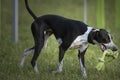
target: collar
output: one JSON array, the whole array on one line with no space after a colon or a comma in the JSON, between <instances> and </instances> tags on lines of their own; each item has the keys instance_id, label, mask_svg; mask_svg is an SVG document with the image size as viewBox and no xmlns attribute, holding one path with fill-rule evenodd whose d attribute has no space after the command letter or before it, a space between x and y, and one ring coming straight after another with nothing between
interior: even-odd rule
<instances>
[{"instance_id":1,"label":"collar","mask_svg":"<svg viewBox=\"0 0 120 80\"><path fill-rule=\"evenodd\" d=\"M88 35L88 42L92 44L95 44L94 40L96 31L100 31L97 29L92 28Z\"/></svg>"}]
</instances>

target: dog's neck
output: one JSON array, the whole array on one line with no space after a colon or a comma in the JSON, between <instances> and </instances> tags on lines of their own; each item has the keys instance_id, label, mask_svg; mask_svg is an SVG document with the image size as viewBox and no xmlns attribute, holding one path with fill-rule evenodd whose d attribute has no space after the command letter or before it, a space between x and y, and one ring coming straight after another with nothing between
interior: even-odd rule
<instances>
[{"instance_id":1,"label":"dog's neck","mask_svg":"<svg viewBox=\"0 0 120 80\"><path fill-rule=\"evenodd\" d=\"M95 37L96 31L100 31L98 29L94 29L94 28L89 32L88 37L88 42L94 45L95 44L94 39L95 41Z\"/></svg>"}]
</instances>

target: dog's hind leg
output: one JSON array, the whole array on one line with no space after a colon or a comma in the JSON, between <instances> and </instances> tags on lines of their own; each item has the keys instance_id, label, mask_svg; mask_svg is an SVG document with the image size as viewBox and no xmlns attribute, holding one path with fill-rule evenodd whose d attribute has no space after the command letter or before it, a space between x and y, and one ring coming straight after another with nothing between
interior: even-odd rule
<instances>
[{"instance_id":1,"label":"dog's hind leg","mask_svg":"<svg viewBox=\"0 0 120 80\"><path fill-rule=\"evenodd\" d=\"M57 70L51 72L54 74L54 73L58 73L62 72L63 62L63 60L66 49L64 49L60 44L59 49L59 61Z\"/></svg>"},{"instance_id":2,"label":"dog's hind leg","mask_svg":"<svg viewBox=\"0 0 120 80\"><path fill-rule=\"evenodd\" d=\"M39 73L37 66L37 65L36 61L44 45L44 41L42 39L40 42L36 43L35 48L34 54L31 62L32 66L33 67L35 72L38 73Z\"/></svg>"},{"instance_id":3,"label":"dog's hind leg","mask_svg":"<svg viewBox=\"0 0 120 80\"><path fill-rule=\"evenodd\" d=\"M35 42L35 49L33 57L31 61L32 67L33 67L35 72L38 73L39 73L37 66L37 65L36 61L44 45L44 26L40 25L39 27L37 23L34 23L31 28L32 30L33 35Z\"/></svg>"},{"instance_id":4,"label":"dog's hind leg","mask_svg":"<svg viewBox=\"0 0 120 80\"><path fill-rule=\"evenodd\" d=\"M24 64L26 57L32 53L34 53L34 47L33 47L31 48L30 48L24 51L23 55L22 56L20 66L23 67L24 65Z\"/></svg>"}]
</instances>

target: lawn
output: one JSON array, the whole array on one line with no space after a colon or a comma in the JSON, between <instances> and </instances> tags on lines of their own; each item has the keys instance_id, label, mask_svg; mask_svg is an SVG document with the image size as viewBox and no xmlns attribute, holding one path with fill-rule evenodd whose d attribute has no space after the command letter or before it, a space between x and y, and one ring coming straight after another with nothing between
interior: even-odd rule
<instances>
[{"instance_id":1,"label":"lawn","mask_svg":"<svg viewBox=\"0 0 120 80\"><path fill-rule=\"evenodd\" d=\"M24 4L24 0L19 0L19 41L18 43L14 43L11 36L12 34L12 28L11 30L12 24L12 15L11 17L12 12L12 8L11 1L13 0L1 0L1 5L2 5L0 10L1 16L0 36L0 80L84 80L81 73L78 59L77 54L78 56L77 50L68 50L65 55L64 60L63 72L58 74L52 74L50 71L57 68L58 56L58 44L53 36L50 37L47 48L44 50L42 52L38 59L38 66L40 73L41 74L35 74L30 63L32 56L32 55L28 56L25 62L24 68L20 68L19 66L21 57L23 52L26 48L32 47L34 45L33 38L31 33L31 29L30 27L33 20L25 8ZM29 0L31 9L34 11L37 16L40 16L44 14L55 14L63 16L69 18L83 21L83 0L33 0ZM120 56L115 60L111 62L106 64L106 68L104 71L100 71L100 72L95 69L95 67L97 64L98 59L101 55L101 52L99 48L95 45L89 45L89 48L85 56L85 60L88 77L86 80L120 80ZM120 35L119 37L120 32L118 28L115 27L115 13L114 9L115 3L114 5L115 0L105 0L105 28L112 34L114 42L117 44L118 48L120 48ZM96 14L96 0L88 0L88 18L87 22L90 26L94 26L97 27L96 17L95 12Z\"/></svg>"}]
</instances>

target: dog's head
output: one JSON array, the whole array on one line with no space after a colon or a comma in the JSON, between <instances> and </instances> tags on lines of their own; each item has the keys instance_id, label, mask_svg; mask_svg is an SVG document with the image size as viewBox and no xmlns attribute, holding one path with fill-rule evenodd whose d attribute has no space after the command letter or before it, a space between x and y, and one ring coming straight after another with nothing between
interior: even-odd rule
<instances>
[{"instance_id":1,"label":"dog's head","mask_svg":"<svg viewBox=\"0 0 120 80\"><path fill-rule=\"evenodd\" d=\"M109 34L105 29L98 29L93 31L91 36L93 37L91 38L93 43L98 45L101 49L103 51L107 49L111 49L113 51L117 51L117 48L115 44L114 44L112 39L113 39L111 35L110 36L110 32Z\"/></svg>"}]
</instances>

